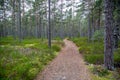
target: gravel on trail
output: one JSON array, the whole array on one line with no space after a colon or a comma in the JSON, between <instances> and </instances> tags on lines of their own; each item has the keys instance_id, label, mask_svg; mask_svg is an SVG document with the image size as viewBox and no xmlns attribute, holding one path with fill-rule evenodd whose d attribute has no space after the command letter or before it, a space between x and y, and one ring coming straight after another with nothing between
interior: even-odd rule
<instances>
[{"instance_id":1,"label":"gravel on trail","mask_svg":"<svg viewBox=\"0 0 120 80\"><path fill-rule=\"evenodd\" d=\"M90 73L86 66L82 56L83 55L79 54L78 48L73 42L66 39L64 41L65 45L61 50L57 57L40 73L39 73L35 79L36 80L91 80L90 77Z\"/></svg>"}]
</instances>

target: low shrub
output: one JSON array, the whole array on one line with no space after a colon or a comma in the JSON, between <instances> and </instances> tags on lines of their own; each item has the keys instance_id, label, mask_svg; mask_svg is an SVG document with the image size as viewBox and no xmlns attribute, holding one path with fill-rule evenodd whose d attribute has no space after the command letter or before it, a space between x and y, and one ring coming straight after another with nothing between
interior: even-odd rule
<instances>
[{"instance_id":1,"label":"low shrub","mask_svg":"<svg viewBox=\"0 0 120 80\"><path fill-rule=\"evenodd\" d=\"M85 54L84 57L85 61L91 64L103 64L103 56L105 55L101 54Z\"/></svg>"},{"instance_id":2,"label":"low shrub","mask_svg":"<svg viewBox=\"0 0 120 80\"><path fill-rule=\"evenodd\" d=\"M79 52L82 53L85 59L85 61L91 64L103 64L104 56L104 46L103 41L98 41L100 42L96 41L92 42L93 41L89 42L88 42L87 38L73 38L72 40L75 44L76 42L76 44L79 48ZM120 63L120 49L119 47L116 51L115 49L114 56L114 61L115 65L118 64L116 65L120 65L120 64L117 63Z\"/></svg>"},{"instance_id":3,"label":"low shrub","mask_svg":"<svg viewBox=\"0 0 120 80\"><path fill-rule=\"evenodd\" d=\"M94 66L94 68L92 70L93 73L101 77L104 76L108 75L109 73L107 69L106 69L101 66Z\"/></svg>"},{"instance_id":4,"label":"low shrub","mask_svg":"<svg viewBox=\"0 0 120 80\"><path fill-rule=\"evenodd\" d=\"M113 78L116 80L120 80L120 68L118 68L114 71L113 76Z\"/></svg>"},{"instance_id":5,"label":"low shrub","mask_svg":"<svg viewBox=\"0 0 120 80\"><path fill-rule=\"evenodd\" d=\"M33 68L29 69L30 70L26 73L28 74L28 79L30 80L34 79L34 78L38 73L39 72L39 68Z\"/></svg>"},{"instance_id":6,"label":"low shrub","mask_svg":"<svg viewBox=\"0 0 120 80\"><path fill-rule=\"evenodd\" d=\"M79 48L79 52L85 54L90 54L92 51L91 47L87 46L80 46Z\"/></svg>"},{"instance_id":7,"label":"low shrub","mask_svg":"<svg viewBox=\"0 0 120 80\"><path fill-rule=\"evenodd\" d=\"M73 39L73 43L74 41L79 48L79 52L83 54L84 57L86 62L93 64L103 64L103 55L104 51L103 42L96 42L98 41L94 42L90 42L86 39L88 38L73 38L72 41Z\"/></svg>"},{"instance_id":8,"label":"low shrub","mask_svg":"<svg viewBox=\"0 0 120 80\"><path fill-rule=\"evenodd\" d=\"M92 40L97 41L103 41L104 37L104 29L100 29L102 30L96 30L93 35L92 38Z\"/></svg>"},{"instance_id":9,"label":"low shrub","mask_svg":"<svg viewBox=\"0 0 120 80\"><path fill-rule=\"evenodd\" d=\"M57 45L52 45L52 50L57 51L57 52L60 51L61 48Z\"/></svg>"},{"instance_id":10,"label":"low shrub","mask_svg":"<svg viewBox=\"0 0 120 80\"><path fill-rule=\"evenodd\" d=\"M119 63L120 61L120 53L116 53L115 55L114 53L114 62L115 62Z\"/></svg>"},{"instance_id":11,"label":"low shrub","mask_svg":"<svg viewBox=\"0 0 120 80\"><path fill-rule=\"evenodd\" d=\"M2 44L2 41L6 40L8 41L6 42L9 42L1 45L0 46L0 80L33 80L38 73L44 69L44 65L45 67L52 59L56 57L57 53L60 49L60 42L59 44L55 43L54 44L53 46L52 44L52 49L50 50L48 46L45 42L46 40L36 39L38 40L34 39L26 39L21 42L23 43L17 43L16 40L13 46L14 39L10 40L12 41L7 40L9 38L2 40L0 40ZM26 51L23 51L24 50Z\"/></svg>"},{"instance_id":12,"label":"low shrub","mask_svg":"<svg viewBox=\"0 0 120 80\"><path fill-rule=\"evenodd\" d=\"M75 44L76 42L76 44L79 48L80 54L81 52L83 56L85 61L90 65L93 64L92 68L90 68L93 74L91 74L91 76L92 80L119 80L120 78L120 74L119 76L120 70L119 71L120 65L120 48L116 49L114 52L114 65L116 69L117 67L117 70L115 71L108 71L101 66L97 66L100 65L102 65L104 61L104 44L101 38L97 36L100 34L96 34L98 35L94 35L94 43L93 41L89 42L88 42L87 38L74 38L72 39ZM101 40L98 40L99 39Z\"/></svg>"},{"instance_id":13,"label":"low shrub","mask_svg":"<svg viewBox=\"0 0 120 80\"><path fill-rule=\"evenodd\" d=\"M116 78L114 78L113 73L115 72L111 71L110 71L104 68L104 67L100 65L95 65L92 64L88 65L89 70L90 68L91 74L90 75L92 80L116 80Z\"/></svg>"}]
</instances>

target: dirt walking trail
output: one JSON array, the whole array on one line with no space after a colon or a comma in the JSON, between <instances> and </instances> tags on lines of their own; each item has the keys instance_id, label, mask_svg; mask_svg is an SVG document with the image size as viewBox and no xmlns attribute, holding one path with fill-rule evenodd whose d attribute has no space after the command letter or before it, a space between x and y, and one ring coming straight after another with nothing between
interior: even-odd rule
<instances>
[{"instance_id":1,"label":"dirt walking trail","mask_svg":"<svg viewBox=\"0 0 120 80\"><path fill-rule=\"evenodd\" d=\"M62 49L57 57L52 61L50 65L48 65L44 71L38 75L36 79L34 80L90 80L89 71L87 69L82 57L79 53L77 46L71 41L65 39L64 42L65 42L65 46Z\"/></svg>"}]
</instances>

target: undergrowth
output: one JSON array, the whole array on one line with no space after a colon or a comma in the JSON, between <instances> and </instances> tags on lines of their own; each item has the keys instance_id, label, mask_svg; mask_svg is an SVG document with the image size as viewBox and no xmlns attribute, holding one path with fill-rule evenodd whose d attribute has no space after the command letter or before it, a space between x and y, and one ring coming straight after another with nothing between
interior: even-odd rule
<instances>
[{"instance_id":1,"label":"undergrowth","mask_svg":"<svg viewBox=\"0 0 120 80\"><path fill-rule=\"evenodd\" d=\"M93 80L120 80L120 75L116 75L116 73L120 74L120 72L117 70L113 72L110 72L101 67L103 64L104 62L104 47L103 43L104 44L102 40L96 41L98 40L94 41L88 41L86 37L85 39L84 37L82 38L75 38L71 39L75 44L76 42L76 44L79 48L79 52L83 55L84 59L87 64L92 65L90 64L97 65L93 67L91 69L92 73L93 73L95 74L91 75ZM120 63L120 48L118 48L118 49L114 51L114 59L115 67L118 66L120 67L120 65L117 63ZM96 66L99 65L101 65L101 66Z\"/></svg>"},{"instance_id":2,"label":"undergrowth","mask_svg":"<svg viewBox=\"0 0 120 80\"><path fill-rule=\"evenodd\" d=\"M52 46L51 50L49 49L47 44L46 43L47 40L43 39L45 40L37 39L24 39L20 44L18 40L14 40L14 39L10 37L5 37L7 38L1 38L0 41L0 80L33 80L39 72L43 70L46 65L54 58L56 57L58 51L60 51L61 44L64 44L61 41L53 43Z\"/></svg>"}]
</instances>

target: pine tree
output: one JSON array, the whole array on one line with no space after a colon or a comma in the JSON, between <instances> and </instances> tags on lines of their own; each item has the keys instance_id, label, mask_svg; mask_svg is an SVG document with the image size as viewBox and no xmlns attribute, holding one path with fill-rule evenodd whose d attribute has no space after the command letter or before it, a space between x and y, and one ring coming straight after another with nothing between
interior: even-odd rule
<instances>
[{"instance_id":1,"label":"pine tree","mask_svg":"<svg viewBox=\"0 0 120 80\"><path fill-rule=\"evenodd\" d=\"M104 4L105 14L105 36L104 34L105 38L104 41L105 39L104 43L105 41L104 45L105 43L104 48L104 64L105 68L110 69L108 70L113 70L114 69L113 58L113 46L112 48L113 42L112 30L113 26L113 0L104 0Z\"/></svg>"}]
</instances>

